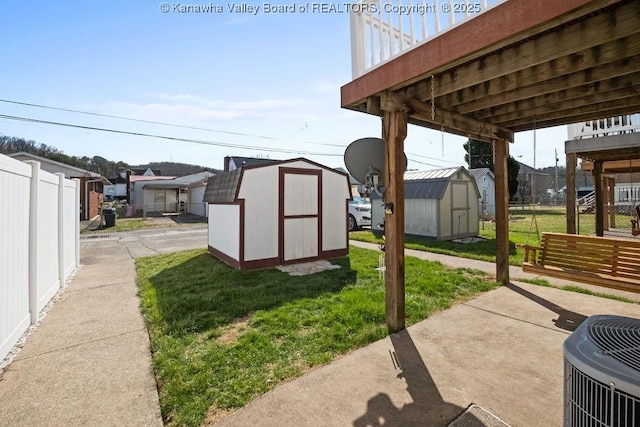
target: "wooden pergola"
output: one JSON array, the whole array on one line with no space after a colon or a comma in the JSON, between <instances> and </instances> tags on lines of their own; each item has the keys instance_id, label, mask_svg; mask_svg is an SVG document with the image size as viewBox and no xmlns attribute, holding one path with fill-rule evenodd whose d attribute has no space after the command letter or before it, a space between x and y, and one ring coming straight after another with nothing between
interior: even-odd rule
<instances>
[{"instance_id":1,"label":"wooden pergola","mask_svg":"<svg viewBox=\"0 0 640 427\"><path fill-rule=\"evenodd\" d=\"M576 140L565 142L565 148L567 163L567 195L566 200L567 232L576 234L576 191L576 181L575 172L577 165L577 158L583 159L581 166L582 170L590 171L593 176L595 195L595 227L597 236L603 236L605 230L615 226L615 209L611 210L607 216L606 207L614 201L615 174L628 174L640 172L640 133L634 132L625 134L592 138L584 141Z\"/></svg>"},{"instance_id":2,"label":"wooden pergola","mask_svg":"<svg viewBox=\"0 0 640 427\"><path fill-rule=\"evenodd\" d=\"M386 145L386 202L392 207L385 219L386 259L387 325L392 332L405 327L404 296L404 190L402 156L408 123L493 143L496 184L496 239L497 253L496 278L503 283L509 282L509 263L507 160L514 133L594 119L640 112L640 1L584 0L509 0L398 56L341 87L341 107L382 117L382 132Z\"/></svg>"}]
</instances>

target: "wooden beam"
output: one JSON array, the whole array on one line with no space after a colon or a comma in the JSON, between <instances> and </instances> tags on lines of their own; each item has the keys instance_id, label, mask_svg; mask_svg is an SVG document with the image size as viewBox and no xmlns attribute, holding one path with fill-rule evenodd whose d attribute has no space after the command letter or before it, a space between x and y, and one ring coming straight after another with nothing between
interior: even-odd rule
<instances>
[{"instance_id":1,"label":"wooden beam","mask_svg":"<svg viewBox=\"0 0 640 427\"><path fill-rule=\"evenodd\" d=\"M636 172L640 171L640 159L631 159L629 160L607 161L603 162L603 173L625 173ZM584 171L593 171L593 162L585 160L581 161L581 169Z\"/></svg>"},{"instance_id":2,"label":"wooden beam","mask_svg":"<svg viewBox=\"0 0 640 427\"><path fill-rule=\"evenodd\" d=\"M595 206L595 225L596 235L602 237L604 236L604 193L603 166L602 162L595 162L594 169Z\"/></svg>"},{"instance_id":3,"label":"wooden beam","mask_svg":"<svg viewBox=\"0 0 640 427\"><path fill-rule=\"evenodd\" d=\"M434 89L438 102L445 108L451 109L454 104L458 113L464 114L516 101L543 94L542 88L547 92L579 87L603 80L635 73L640 70L640 35L633 35L633 42L622 44L618 41L603 45L599 57L591 48L563 57L554 62L541 64L512 74L489 80L481 84L459 90L439 97ZM426 83L417 84L420 99L430 99L430 85Z\"/></svg>"},{"instance_id":4,"label":"wooden beam","mask_svg":"<svg viewBox=\"0 0 640 427\"><path fill-rule=\"evenodd\" d=\"M612 117L640 113L640 98L627 98L627 99L606 104L599 104L586 106L571 110L564 110L542 115L536 117L537 129L542 128L599 119L606 117ZM524 118L507 123L500 123L501 126L507 127L515 132L530 130L534 129L533 121Z\"/></svg>"},{"instance_id":5,"label":"wooden beam","mask_svg":"<svg viewBox=\"0 0 640 427\"><path fill-rule=\"evenodd\" d=\"M577 97L573 97L565 91L561 91L547 97L543 96L530 99L512 104L503 108L496 108L495 114L488 110L481 113L476 117L480 120L489 120L494 123L508 123L519 120L526 119L533 117L547 117L560 111L580 111L586 106L601 104L624 106L628 104L628 98L635 99L636 104L640 98L640 85L630 85L625 87L613 90L608 90L595 91L589 95Z\"/></svg>"},{"instance_id":6,"label":"wooden beam","mask_svg":"<svg viewBox=\"0 0 640 427\"><path fill-rule=\"evenodd\" d=\"M601 102L640 95L640 72L600 81L576 87L564 88L559 86L549 90L545 84L541 84L538 93L528 98L497 106L473 113L474 117L482 120L489 117L494 118L498 121L507 121L500 116L507 116L516 112L522 115L535 115L558 109L566 109L586 103Z\"/></svg>"},{"instance_id":7,"label":"wooden beam","mask_svg":"<svg viewBox=\"0 0 640 427\"><path fill-rule=\"evenodd\" d=\"M372 114L380 116L383 114L381 109L380 106L380 98L376 96L372 96L367 99L366 106L366 111L368 114Z\"/></svg>"},{"instance_id":8,"label":"wooden beam","mask_svg":"<svg viewBox=\"0 0 640 427\"><path fill-rule=\"evenodd\" d=\"M405 290L404 283L405 270L404 253L405 235L404 220L405 216L404 201L404 142L407 132L407 114L403 111L385 111L383 117L383 138L385 142L385 156L386 174L385 179L386 189L384 198L385 208L384 224L385 236L385 267L386 323L390 332L396 332L405 328Z\"/></svg>"},{"instance_id":9,"label":"wooden beam","mask_svg":"<svg viewBox=\"0 0 640 427\"><path fill-rule=\"evenodd\" d=\"M408 95L390 91L383 93L380 100L381 108L386 111L394 111L402 110L407 111L411 118L430 123L437 129L438 127L458 132L454 132L488 142L498 138L513 141L513 132L508 129L445 110L437 107L433 110L430 105Z\"/></svg>"},{"instance_id":10,"label":"wooden beam","mask_svg":"<svg viewBox=\"0 0 640 427\"><path fill-rule=\"evenodd\" d=\"M576 179L577 157L576 153L568 153L566 156L566 193L565 191L566 199L566 225L567 233L572 234L576 234Z\"/></svg>"},{"instance_id":11,"label":"wooden beam","mask_svg":"<svg viewBox=\"0 0 640 427\"><path fill-rule=\"evenodd\" d=\"M498 77L508 75L530 67L556 60L575 53L575 49L577 42L583 49L594 48L596 55L600 45L627 37L637 33L640 26L640 2L628 2L609 12L596 14L583 21L579 21L511 47L455 68L436 77L436 97L467 87L477 85Z\"/></svg>"},{"instance_id":12,"label":"wooden beam","mask_svg":"<svg viewBox=\"0 0 640 427\"><path fill-rule=\"evenodd\" d=\"M509 283L509 236L508 213L509 202L508 179L508 168L507 163L509 155L509 145L507 140L496 140L494 147L495 192L496 212L496 280L504 284Z\"/></svg>"}]
</instances>

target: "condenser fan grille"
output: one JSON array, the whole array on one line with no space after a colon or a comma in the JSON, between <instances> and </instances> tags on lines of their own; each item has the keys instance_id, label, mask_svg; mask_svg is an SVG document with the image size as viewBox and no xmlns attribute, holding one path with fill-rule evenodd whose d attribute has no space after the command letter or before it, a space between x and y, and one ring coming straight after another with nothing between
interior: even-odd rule
<instances>
[{"instance_id":1,"label":"condenser fan grille","mask_svg":"<svg viewBox=\"0 0 640 427\"><path fill-rule=\"evenodd\" d=\"M633 396L622 391L614 389L608 385L593 379L579 370L565 360L565 404L564 423L565 427L640 427L640 400Z\"/></svg>"},{"instance_id":2,"label":"condenser fan grille","mask_svg":"<svg viewBox=\"0 0 640 427\"><path fill-rule=\"evenodd\" d=\"M640 319L610 315L596 315L588 318L565 340L564 347L565 368L564 401L564 427L640 427Z\"/></svg>"},{"instance_id":3,"label":"condenser fan grille","mask_svg":"<svg viewBox=\"0 0 640 427\"><path fill-rule=\"evenodd\" d=\"M631 319L618 318L616 319L602 319L591 322L587 330L588 337L602 350L604 354L611 356L620 362L640 372L640 323Z\"/></svg>"}]
</instances>

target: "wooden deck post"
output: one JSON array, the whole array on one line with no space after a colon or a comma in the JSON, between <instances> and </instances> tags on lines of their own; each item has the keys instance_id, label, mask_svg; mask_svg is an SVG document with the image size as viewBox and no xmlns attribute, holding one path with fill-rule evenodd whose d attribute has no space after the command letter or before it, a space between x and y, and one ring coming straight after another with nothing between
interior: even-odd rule
<instances>
[{"instance_id":1,"label":"wooden deck post","mask_svg":"<svg viewBox=\"0 0 640 427\"><path fill-rule=\"evenodd\" d=\"M577 157L577 153L567 153L566 156L566 229L568 234L576 234L576 179Z\"/></svg>"},{"instance_id":2,"label":"wooden deck post","mask_svg":"<svg viewBox=\"0 0 640 427\"><path fill-rule=\"evenodd\" d=\"M615 195L615 178L610 177L606 178L608 191L607 193L608 215L608 224L610 228L616 228L616 218Z\"/></svg>"},{"instance_id":3,"label":"wooden deck post","mask_svg":"<svg viewBox=\"0 0 640 427\"><path fill-rule=\"evenodd\" d=\"M509 229L508 220L509 216L508 207L509 194L508 187L508 168L507 163L509 155L509 142L506 140L499 139L495 141L494 156L495 183L496 217L496 280L504 284L509 283Z\"/></svg>"},{"instance_id":4,"label":"wooden deck post","mask_svg":"<svg viewBox=\"0 0 640 427\"><path fill-rule=\"evenodd\" d=\"M404 278L405 272L404 249L405 240L404 213L404 142L407 132L407 113L402 111L385 111L383 118L383 138L385 142L385 157L386 173L385 180L386 190L384 198L385 206L384 226L385 234L385 262L386 322L389 332L396 332L405 328L405 283Z\"/></svg>"},{"instance_id":5,"label":"wooden deck post","mask_svg":"<svg viewBox=\"0 0 640 427\"><path fill-rule=\"evenodd\" d=\"M593 170L594 178L595 200L595 225L596 235L602 237L604 234L604 196L603 167L602 161L595 161Z\"/></svg>"}]
</instances>

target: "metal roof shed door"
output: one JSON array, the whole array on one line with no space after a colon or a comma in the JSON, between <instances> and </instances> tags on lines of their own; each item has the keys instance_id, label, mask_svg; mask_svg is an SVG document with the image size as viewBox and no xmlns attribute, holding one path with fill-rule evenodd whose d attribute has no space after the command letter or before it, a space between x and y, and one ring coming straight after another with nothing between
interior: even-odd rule
<instances>
[{"instance_id":1,"label":"metal roof shed door","mask_svg":"<svg viewBox=\"0 0 640 427\"><path fill-rule=\"evenodd\" d=\"M292 263L300 260L317 258L320 253L319 247L321 234L322 190L322 171L309 169L280 168L280 219L279 248L281 264Z\"/></svg>"},{"instance_id":2,"label":"metal roof shed door","mask_svg":"<svg viewBox=\"0 0 640 427\"><path fill-rule=\"evenodd\" d=\"M452 226L453 236L467 235L469 232L469 190L467 182L452 182Z\"/></svg>"}]
</instances>

